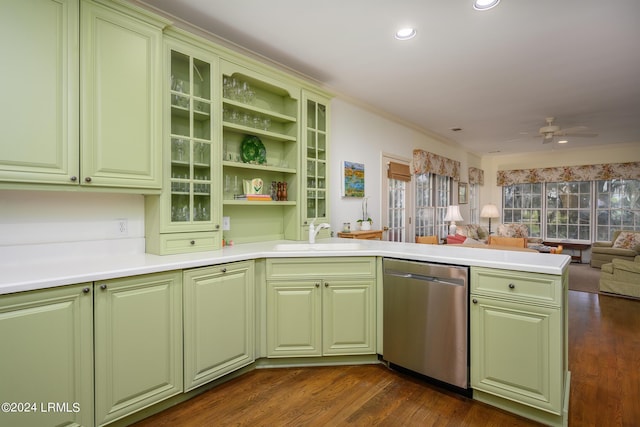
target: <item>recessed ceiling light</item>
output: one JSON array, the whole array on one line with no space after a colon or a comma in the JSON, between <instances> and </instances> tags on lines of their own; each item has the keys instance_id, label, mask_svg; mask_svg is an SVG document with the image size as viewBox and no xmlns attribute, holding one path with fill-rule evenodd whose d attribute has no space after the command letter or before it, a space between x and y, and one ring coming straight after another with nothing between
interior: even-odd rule
<instances>
[{"instance_id":1,"label":"recessed ceiling light","mask_svg":"<svg viewBox=\"0 0 640 427\"><path fill-rule=\"evenodd\" d=\"M414 28L406 27L408 28L403 28L398 30L395 34L395 38L399 40L408 40L416 36L416 31Z\"/></svg>"},{"instance_id":2,"label":"recessed ceiling light","mask_svg":"<svg viewBox=\"0 0 640 427\"><path fill-rule=\"evenodd\" d=\"M559 139L558 144L564 144L568 143L568 140L560 140Z\"/></svg>"},{"instance_id":3,"label":"recessed ceiling light","mask_svg":"<svg viewBox=\"0 0 640 427\"><path fill-rule=\"evenodd\" d=\"M496 6L497 6L500 1L501 0L474 0L473 6L475 10L482 11L488 10Z\"/></svg>"}]
</instances>

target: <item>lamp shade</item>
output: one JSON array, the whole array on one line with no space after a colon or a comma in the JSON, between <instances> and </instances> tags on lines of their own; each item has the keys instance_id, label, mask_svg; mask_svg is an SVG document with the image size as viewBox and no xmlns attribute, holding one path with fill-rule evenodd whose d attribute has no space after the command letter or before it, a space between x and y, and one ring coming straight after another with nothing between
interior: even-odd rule
<instances>
[{"instance_id":1,"label":"lamp shade","mask_svg":"<svg viewBox=\"0 0 640 427\"><path fill-rule=\"evenodd\" d=\"M499 218L499 212L497 206L493 204L485 204L482 209L480 216L483 218Z\"/></svg>"},{"instance_id":2,"label":"lamp shade","mask_svg":"<svg viewBox=\"0 0 640 427\"><path fill-rule=\"evenodd\" d=\"M463 218L460 213L459 206L455 205L449 205L447 209L445 217L444 216L444 221L463 221Z\"/></svg>"}]
</instances>

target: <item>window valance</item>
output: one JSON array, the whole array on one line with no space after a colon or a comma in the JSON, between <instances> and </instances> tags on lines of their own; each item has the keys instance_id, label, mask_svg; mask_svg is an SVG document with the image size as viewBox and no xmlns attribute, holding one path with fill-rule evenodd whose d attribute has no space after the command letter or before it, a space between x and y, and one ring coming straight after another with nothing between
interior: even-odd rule
<instances>
[{"instance_id":1,"label":"window valance","mask_svg":"<svg viewBox=\"0 0 640 427\"><path fill-rule=\"evenodd\" d=\"M460 181L460 162L419 149L415 149L413 152L413 170L414 174L434 173L435 174L452 177L456 181Z\"/></svg>"},{"instance_id":2,"label":"window valance","mask_svg":"<svg viewBox=\"0 0 640 427\"><path fill-rule=\"evenodd\" d=\"M587 181L617 179L640 179L640 162L631 162L627 163L616 163L574 166L531 169L509 170L497 171L497 186L503 186L525 183L560 182Z\"/></svg>"},{"instance_id":3,"label":"window valance","mask_svg":"<svg viewBox=\"0 0 640 427\"><path fill-rule=\"evenodd\" d=\"M469 167L468 174L469 176L468 181L469 179L469 184L473 184L484 185L484 171L481 169L473 167Z\"/></svg>"}]
</instances>

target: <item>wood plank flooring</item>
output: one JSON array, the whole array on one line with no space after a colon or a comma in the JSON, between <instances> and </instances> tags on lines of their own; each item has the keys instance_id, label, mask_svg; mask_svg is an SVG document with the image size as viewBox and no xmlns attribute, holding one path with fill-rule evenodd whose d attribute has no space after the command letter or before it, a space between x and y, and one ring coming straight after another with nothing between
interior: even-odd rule
<instances>
[{"instance_id":1,"label":"wood plank flooring","mask_svg":"<svg viewBox=\"0 0 640 427\"><path fill-rule=\"evenodd\" d=\"M265 369L255 370L183 403L137 423L136 427L159 426L345 426L535 426L539 424L433 386L380 365L359 366ZM637 426L640 419L640 301L580 292L569 291L570 368L572 376L569 426Z\"/></svg>"}]
</instances>

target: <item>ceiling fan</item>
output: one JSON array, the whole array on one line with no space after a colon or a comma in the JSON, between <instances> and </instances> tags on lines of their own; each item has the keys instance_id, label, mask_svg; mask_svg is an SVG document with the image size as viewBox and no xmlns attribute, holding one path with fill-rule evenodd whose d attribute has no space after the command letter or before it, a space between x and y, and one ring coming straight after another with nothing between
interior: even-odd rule
<instances>
[{"instance_id":1,"label":"ceiling fan","mask_svg":"<svg viewBox=\"0 0 640 427\"><path fill-rule=\"evenodd\" d=\"M555 117L547 117L546 120L547 124L539 129L539 135L543 137L543 144L549 143L553 141L553 136L565 136L588 137L594 137L598 135L597 133L589 132L587 126L578 126L569 128L561 129L560 126L553 124Z\"/></svg>"}]
</instances>

